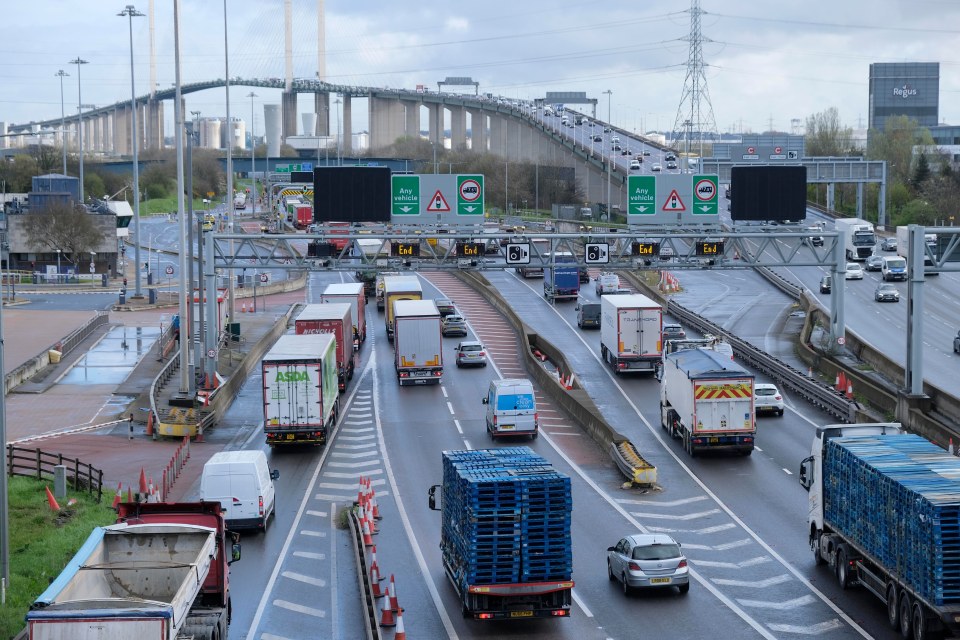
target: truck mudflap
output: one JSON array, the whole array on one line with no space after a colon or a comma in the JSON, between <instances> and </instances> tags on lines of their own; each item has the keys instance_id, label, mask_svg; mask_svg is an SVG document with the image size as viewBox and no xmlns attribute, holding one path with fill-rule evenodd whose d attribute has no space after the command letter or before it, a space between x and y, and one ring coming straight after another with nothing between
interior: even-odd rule
<instances>
[{"instance_id":1,"label":"truck mudflap","mask_svg":"<svg viewBox=\"0 0 960 640\"><path fill-rule=\"evenodd\" d=\"M569 617L574 581L569 581L483 585L468 585L465 590L464 599L464 615L475 619L488 620L551 618Z\"/></svg>"},{"instance_id":2,"label":"truck mudflap","mask_svg":"<svg viewBox=\"0 0 960 640\"><path fill-rule=\"evenodd\" d=\"M401 369L397 371L399 386L414 385L441 384L443 368L424 368L422 369Z\"/></svg>"},{"instance_id":3,"label":"truck mudflap","mask_svg":"<svg viewBox=\"0 0 960 640\"><path fill-rule=\"evenodd\" d=\"M308 430L276 430L266 429L265 432L267 444L271 446L301 444L310 444L321 445L326 443L327 431L326 427L321 427Z\"/></svg>"}]
</instances>

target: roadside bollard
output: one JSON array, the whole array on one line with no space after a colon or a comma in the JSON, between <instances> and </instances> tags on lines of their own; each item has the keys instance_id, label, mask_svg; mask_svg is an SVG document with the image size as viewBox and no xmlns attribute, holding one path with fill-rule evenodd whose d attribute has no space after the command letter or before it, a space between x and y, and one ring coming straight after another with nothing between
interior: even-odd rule
<instances>
[{"instance_id":1,"label":"roadside bollard","mask_svg":"<svg viewBox=\"0 0 960 640\"><path fill-rule=\"evenodd\" d=\"M133 424L134 414L132 413L130 414L129 415L129 421L128 419L129 427L129 434L128 439L132 440L133 438Z\"/></svg>"}]
</instances>

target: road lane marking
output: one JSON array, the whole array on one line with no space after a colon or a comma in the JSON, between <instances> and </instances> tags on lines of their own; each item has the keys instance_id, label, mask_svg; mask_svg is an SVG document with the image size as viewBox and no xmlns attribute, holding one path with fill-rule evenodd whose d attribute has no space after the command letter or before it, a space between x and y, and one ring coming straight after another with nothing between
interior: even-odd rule
<instances>
[{"instance_id":1,"label":"road lane marking","mask_svg":"<svg viewBox=\"0 0 960 640\"><path fill-rule=\"evenodd\" d=\"M324 610L297 604L284 600L278 600L273 601L274 606L286 609L294 612L301 613L321 618L326 618L326 613Z\"/></svg>"},{"instance_id":2,"label":"road lane marking","mask_svg":"<svg viewBox=\"0 0 960 640\"><path fill-rule=\"evenodd\" d=\"M711 578L711 581L717 584L728 586L732 586L748 588L766 588L791 581L793 579L787 574L783 574L762 580L740 580L717 578Z\"/></svg>"},{"instance_id":3,"label":"road lane marking","mask_svg":"<svg viewBox=\"0 0 960 640\"><path fill-rule=\"evenodd\" d=\"M328 585L325 579L308 576L303 574L285 571L281 573L281 576L289 579L319 587L325 587Z\"/></svg>"},{"instance_id":4,"label":"road lane marking","mask_svg":"<svg viewBox=\"0 0 960 640\"><path fill-rule=\"evenodd\" d=\"M815 602L815 598L809 594L801 597L782 602L762 601L743 599L736 600L742 605L750 607L771 609L780 610L791 610L801 606L804 606Z\"/></svg>"}]
</instances>

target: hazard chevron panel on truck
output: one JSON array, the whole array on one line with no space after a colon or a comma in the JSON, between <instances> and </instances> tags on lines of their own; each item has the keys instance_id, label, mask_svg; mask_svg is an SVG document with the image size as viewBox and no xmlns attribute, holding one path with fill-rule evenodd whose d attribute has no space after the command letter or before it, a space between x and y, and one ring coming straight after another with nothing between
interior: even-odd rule
<instances>
[{"instance_id":1,"label":"hazard chevron panel on truck","mask_svg":"<svg viewBox=\"0 0 960 640\"><path fill-rule=\"evenodd\" d=\"M733 383L711 384L699 384L695 386L695 398L699 400L747 398L752 398L752 386L750 382L737 382Z\"/></svg>"}]
</instances>

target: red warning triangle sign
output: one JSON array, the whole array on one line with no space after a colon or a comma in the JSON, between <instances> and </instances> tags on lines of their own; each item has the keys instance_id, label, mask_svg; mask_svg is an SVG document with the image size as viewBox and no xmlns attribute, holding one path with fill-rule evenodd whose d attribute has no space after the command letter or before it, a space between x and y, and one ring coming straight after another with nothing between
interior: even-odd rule
<instances>
[{"instance_id":1,"label":"red warning triangle sign","mask_svg":"<svg viewBox=\"0 0 960 640\"><path fill-rule=\"evenodd\" d=\"M676 189L673 189L661 208L664 211L685 211L686 208Z\"/></svg>"},{"instance_id":2,"label":"red warning triangle sign","mask_svg":"<svg viewBox=\"0 0 960 640\"><path fill-rule=\"evenodd\" d=\"M438 189L425 209L430 212L447 212L451 210L449 205L440 190Z\"/></svg>"}]
</instances>

